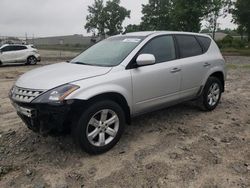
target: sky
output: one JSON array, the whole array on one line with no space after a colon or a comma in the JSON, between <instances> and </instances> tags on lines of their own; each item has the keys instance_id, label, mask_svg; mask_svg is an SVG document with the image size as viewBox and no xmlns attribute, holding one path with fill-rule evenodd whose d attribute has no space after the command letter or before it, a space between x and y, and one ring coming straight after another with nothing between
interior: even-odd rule
<instances>
[{"instance_id":1,"label":"sky","mask_svg":"<svg viewBox=\"0 0 250 188\"><path fill-rule=\"evenodd\" d=\"M0 0L0 8L1 12L0 21L0 36L11 36L24 37L26 32L29 37L37 37L54 36L63 35L80 34L87 35L87 31L83 28L86 22L85 19L87 15L87 6L93 4L94 0ZM121 0L121 5L125 7L129 10L131 10L131 18L125 20L124 25L133 24L139 24L142 16L141 12L142 4L146 4L149 0ZM237 27L234 24L230 23L232 18L229 16L228 18L219 20L221 28L233 28Z\"/></svg>"}]
</instances>

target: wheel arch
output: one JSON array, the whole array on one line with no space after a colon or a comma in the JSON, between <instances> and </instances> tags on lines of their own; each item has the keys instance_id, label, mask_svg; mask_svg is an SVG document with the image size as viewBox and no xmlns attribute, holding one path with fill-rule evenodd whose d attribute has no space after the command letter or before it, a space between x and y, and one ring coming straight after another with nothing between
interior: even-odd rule
<instances>
[{"instance_id":1,"label":"wheel arch","mask_svg":"<svg viewBox=\"0 0 250 188\"><path fill-rule=\"evenodd\" d=\"M211 77L213 77L217 78L221 81L222 87L222 92L226 91L225 90L225 77L223 71L219 70L216 70L216 71L209 73L207 77L204 79L203 83L200 87L199 91L197 93L198 98L200 95L201 95L206 84L208 79Z\"/></svg>"},{"instance_id":2,"label":"wheel arch","mask_svg":"<svg viewBox=\"0 0 250 188\"><path fill-rule=\"evenodd\" d=\"M123 110L124 110L124 114L126 119L126 123L131 124L131 117L130 112L131 114L130 108L126 99L122 94L115 92L107 92L105 93L99 94L94 96L90 98L85 102L90 103L91 103L107 99L115 102L120 105Z\"/></svg>"},{"instance_id":3,"label":"wheel arch","mask_svg":"<svg viewBox=\"0 0 250 188\"><path fill-rule=\"evenodd\" d=\"M212 77L214 77L219 79L223 87L222 88L222 92L226 91L225 90L225 82L224 75L222 71L217 71L213 73L207 78Z\"/></svg>"},{"instance_id":4,"label":"wheel arch","mask_svg":"<svg viewBox=\"0 0 250 188\"><path fill-rule=\"evenodd\" d=\"M37 59L35 55L31 54L32 55L28 55L26 59L28 61L29 58L32 57L36 58Z\"/></svg>"}]
</instances>

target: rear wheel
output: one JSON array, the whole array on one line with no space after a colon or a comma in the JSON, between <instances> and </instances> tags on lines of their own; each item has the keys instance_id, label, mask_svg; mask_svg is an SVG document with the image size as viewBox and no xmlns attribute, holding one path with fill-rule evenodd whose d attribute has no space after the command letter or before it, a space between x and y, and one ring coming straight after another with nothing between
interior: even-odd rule
<instances>
[{"instance_id":1,"label":"rear wheel","mask_svg":"<svg viewBox=\"0 0 250 188\"><path fill-rule=\"evenodd\" d=\"M37 60L36 57L32 56L31 56L27 58L27 60L26 64L29 65L33 65L37 64Z\"/></svg>"},{"instance_id":2,"label":"rear wheel","mask_svg":"<svg viewBox=\"0 0 250 188\"><path fill-rule=\"evenodd\" d=\"M98 154L103 153L111 149L119 140L124 130L125 122L125 118L124 113L121 107L116 103L112 101L106 100L108 101L103 101L97 102L91 105L82 115L77 125L73 129L73 136L75 141L79 144L82 149L88 153L93 154Z\"/></svg>"},{"instance_id":3,"label":"rear wheel","mask_svg":"<svg viewBox=\"0 0 250 188\"><path fill-rule=\"evenodd\" d=\"M220 100L222 91L222 85L219 79L215 77L209 77L205 86L203 90L202 96L200 98L200 104L203 110L207 111L211 111L215 109L217 106Z\"/></svg>"}]
</instances>

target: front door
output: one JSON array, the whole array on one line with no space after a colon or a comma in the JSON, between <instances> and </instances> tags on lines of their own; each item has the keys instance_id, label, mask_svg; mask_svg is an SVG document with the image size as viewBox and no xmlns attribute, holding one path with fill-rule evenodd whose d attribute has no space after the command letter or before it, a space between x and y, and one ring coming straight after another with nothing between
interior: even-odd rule
<instances>
[{"instance_id":1,"label":"front door","mask_svg":"<svg viewBox=\"0 0 250 188\"><path fill-rule=\"evenodd\" d=\"M138 67L131 70L132 81L133 87L133 99L134 105L133 111L136 115L165 105L169 102L174 100L178 100L179 97L178 94L180 90L181 80L181 66L176 59L175 45L172 35L167 35L154 38L143 47L139 54L153 54L156 59L156 64L145 66Z\"/></svg>"},{"instance_id":2,"label":"front door","mask_svg":"<svg viewBox=\"0 0 250 188\"><path fill-rule=\"evenodd\" d=\"M10 45L12 46L7 46L3 48L2 47L1 54L1 61L4 63L8 63L15 62L16 60L16 54L14 50L15 50L15 46Z\"/></svg>"}]
</instances>

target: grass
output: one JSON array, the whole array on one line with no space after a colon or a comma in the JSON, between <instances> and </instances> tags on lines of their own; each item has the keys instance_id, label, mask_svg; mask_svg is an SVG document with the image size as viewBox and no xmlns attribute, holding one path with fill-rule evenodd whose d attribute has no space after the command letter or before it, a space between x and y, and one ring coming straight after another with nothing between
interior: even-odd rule
<instances>
[{"instance_id":1,"label":"grass","mask_svg":"<svg viewBox=\"0 0 250 188\"><path fill-rule=\"evenodd\" d=\"M250 64L227 64L227 69L234 69L234 70L239 68L246 69L250 69Z\"/></svg>"},{"instance_id":2,"label":"grass","mask_svg":"<svg viewBox=\"0 0 250 188\"><path fill-rule=\"evenodd\" d=\"M230 55L228 56L233 55L248 56L250 56L250 48L239 49L233 48L224 48L220 50L222 51L221 52L225 55Z\"/></svg>"}]
</instances>

